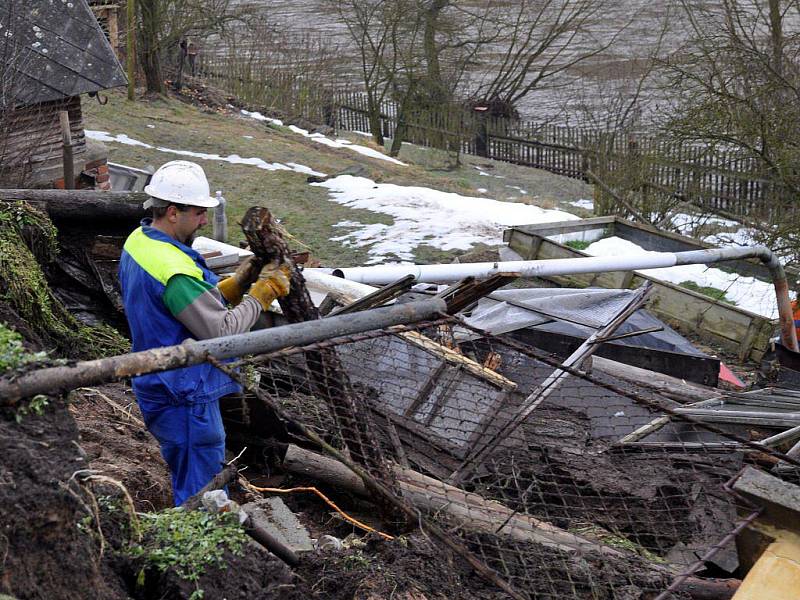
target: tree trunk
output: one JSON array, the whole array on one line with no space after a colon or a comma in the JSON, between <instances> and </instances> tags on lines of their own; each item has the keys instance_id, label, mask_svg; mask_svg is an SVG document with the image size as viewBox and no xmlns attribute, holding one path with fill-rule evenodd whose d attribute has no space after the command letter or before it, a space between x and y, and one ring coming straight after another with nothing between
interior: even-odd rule
<instances>
[{"instance_id":1,"label":"tree trunk","mask_svg":"<svg viewBox=\"0 0 800 600\"><path fill-rule=\"evenodd\" d=\"M162 25L161 18L160 4L159 0L140 0L139 4L141 15L141 28L139 33L140 43L139 47L142 69L145 75L147 92L163 94L164 90L163 78L161 69L159 32Z\"/></svg>"},{"instance_id":2,"label":"tree trunk","mask_svg":"<svg viewBox=\"0 0 800 600\"><path fill-rule=\"evenodd\" d=\"M784 41L782 23L782 13L780 5L780 0L769 0L770 34L771 40L772 62L772 68L778 76L782 76L783 72L783 55Z\"/></svg>"},{"instance_id":3,"label":"tree trunk","mask_svg":"<svg viewBox=\"0 0 800 600\"><path fill-rule=\"evenodd\" d=\"M441 66L439 58L439 48L436 42L436 36L439 29L439 18L442 11L450 4L450 0L433 0L424 15L424 27L423 44L427 71L426 94L430 103L429 108L434 108L439 104L448 100L445 86L441 74Z\"/></svg>"},{"instance_id":4,"label":"tree trunk","mask_svg":"<svg viewBox=\"0 0 800 600\"><path fill-rule=\"evenodd\" d=\"M384 144L384 140L382 128L382 123L380 113L380 103L376 100L374 92L368 89L367 92L367 102L368 118L370 127L370 131L376 144L382 148Z\"/></svg>"}]
</instances>

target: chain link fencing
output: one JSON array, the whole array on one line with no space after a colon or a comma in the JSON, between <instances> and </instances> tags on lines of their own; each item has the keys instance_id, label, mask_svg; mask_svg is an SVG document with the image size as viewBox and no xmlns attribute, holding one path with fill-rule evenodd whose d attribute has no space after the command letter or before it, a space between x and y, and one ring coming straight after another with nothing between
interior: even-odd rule
<instances>
[{"instance_id":1,"label":"chain link fencing","mask_svg":"<svg viewBox=\"0 0 800 600\"><path fill-rule=\"evenodd\" d=\"M290 423L280 435L324 455L335 467L351 461L363 469L360 484L350 471L334 473L316 463L304 465L306 475L374 497L380 507L408 507L383 520L397 533L404 513L407 529L420 528L474 566L486 567L506 592L521 598L696 598L691 589L714 593L716 582L703 577L728 577L739 567L733 534L759 512L730 490L728 483L748 464L769 470L782 460L797 463L756 441L775 433L776 426L703 422L679 411L686 403L714 404L714 397L676 399L676 393L657 391L649 380L635 383L598 371L572 372L541 399L542 385L561 361L506 336L488 337L452 318L413 327L395 327L242 360L262 400L243 404L237 418L243 423L274 423L275 411ZM542 401L518 427L506 427L522 409L536 399Z\"/></svg>"}]
</instances>

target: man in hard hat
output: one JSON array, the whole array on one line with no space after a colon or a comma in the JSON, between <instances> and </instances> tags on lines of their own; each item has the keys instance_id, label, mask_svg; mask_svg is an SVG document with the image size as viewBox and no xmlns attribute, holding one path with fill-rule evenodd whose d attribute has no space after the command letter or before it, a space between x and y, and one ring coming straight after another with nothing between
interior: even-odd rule
<instances>
[{"instance_id":1,"label":"man in hard hat","mask_svg":"<svg viewBox=\"0 0 800 600\"><path fill-rule=\"evenodd\" d=\"M120 262L119 275L124 306L131 332L133 352L179 344L189 338L202 339L247 332L276 298L286 295L289 290L288 268L269 265L264 268L254 256L246 260L233 276L221 281L207 267L204 260L191 246L195 233L207 223L207 210L219 203L210 194L209 185L202 168L195 163L179 160L166 163L155 172L145 191L150 197L143 206L153 212L126 240ZM241 390L235 382L209 363L134 377L133 388L147 427L160 443L161 451L171 471L174 501L178 506L209 482L220 470L224 461L225 439L218 402L220 397Z\"/></svg>"}]
</instances>

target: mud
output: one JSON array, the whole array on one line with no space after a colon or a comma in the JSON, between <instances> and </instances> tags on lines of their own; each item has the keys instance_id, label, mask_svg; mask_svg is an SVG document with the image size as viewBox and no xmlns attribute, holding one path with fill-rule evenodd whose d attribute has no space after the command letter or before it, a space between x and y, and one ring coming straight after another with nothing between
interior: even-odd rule
<instances>
[{"instance_id":1,"label":"mud","mask_svg":"<svg viewBox=\"0 0 800 600\"><path fill-rule=\"evenodd\" d=\"M75 423L63 402L53 399L41 415L27 414L18 424L14 411L7 409L0 410L0 591L20 599L123 599L128 597L120 581L102 560L94 539L87 531L85 518L92 514L86 503L90 501L81 491L72 478L75 472L90 467L77 444L78 432Z\"/></svg>"},{"instance_id":2,"label":"mud","mask_svg":"<svg viewBox=\"0 0 800 600\"><path fill-rule=\"evenodd\" d=\"M132 390L125 384L110 384L93 388L82 388L71 395L70 411L76 420L81 436L80 443L91 462L92 468L121 482L130 492L137 509L141 511L155 511L173 506L169 470L162 458L157 442L146 430Z\"/></svg>"}]
</instances>

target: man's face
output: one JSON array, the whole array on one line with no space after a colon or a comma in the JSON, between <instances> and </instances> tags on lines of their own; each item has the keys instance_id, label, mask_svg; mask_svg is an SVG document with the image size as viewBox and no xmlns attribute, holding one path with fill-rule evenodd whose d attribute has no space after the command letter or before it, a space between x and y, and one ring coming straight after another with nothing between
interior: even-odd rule
<instances>
[{"instance_id":1,"label":"man's face","mask_svg":"<svg viewBox=\"0 0 800 600\"><path fill-rule=\"evenodd\" d=\"M176 211L175 232L175 237L181 242L187 245L191 245L197 231L208 223L207 214L207 209L203 207L190 206L186 211Z\"/></svg>"}]
</instances>

